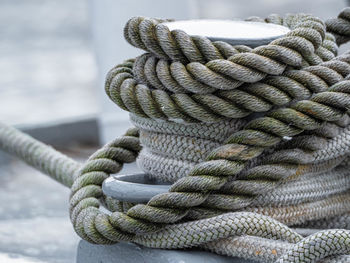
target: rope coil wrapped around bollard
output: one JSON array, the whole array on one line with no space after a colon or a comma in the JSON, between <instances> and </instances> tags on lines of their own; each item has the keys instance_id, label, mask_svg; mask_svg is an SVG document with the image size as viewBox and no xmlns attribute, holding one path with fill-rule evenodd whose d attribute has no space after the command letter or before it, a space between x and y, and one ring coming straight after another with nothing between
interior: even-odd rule
<instances>
[{"instance_id":1,"label":"rope coil wrapped around bollard","mask_svg":"<svg viewBox=\"0 0 350 263\"><path fill-rule=\"evenodd\" d=\"M0 125L0 147L14 154L71 188L70 205L70 217L77 235L92 243L107 244L128 240L152 248L176 249L198 247L221 254L268 262L350 262L350 178L348 170L350 147L350 79L350 52L337 57L337 44L348 42L350 35L349 7L341 12L338 18L324 21L310 15L299 14L282 17L272 15L265 19L253 18L247 20L288 26L290 32L266 45L251 48L244 45L234 46L222 41L213 41L201 36L190 36L180 30L169 30L165 20L138 17L130 19L125 27L124 36L130 44L148 52L114 67L107 75L105 87L107 95L120 107L130 112L131 120L136 127L127 131L125 135L109 143L92 155L85 164L80 165L20 132L5 125ZM101 184L110 175L120 171L124 163L133 162L137 159L142 168L158 179L171 182L170 191L153 196L147 203L137 204L119 201L104 195ZM327 228L322 231L316 231L304 237L296 227ZM104 213L98 208L103 204L111 213Z\"/></svg>"}]
</instances>

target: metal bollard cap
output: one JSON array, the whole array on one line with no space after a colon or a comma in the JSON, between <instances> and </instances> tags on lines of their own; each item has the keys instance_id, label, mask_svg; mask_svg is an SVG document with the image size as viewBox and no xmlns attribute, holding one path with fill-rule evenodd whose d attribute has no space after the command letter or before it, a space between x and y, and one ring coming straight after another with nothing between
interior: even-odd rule
<instances>
[{"instance_id":1,"label":"metal bollard cap","mask_svg":"<svg viewBox=\"0 0 350 263\"><path fill-rule=\"evenodd\" d=\"M192 36L203 36L208 38L213 41L223 41L233 45L246 45L251 47L255 47L268 44L272 41L283 36L291 30L284 26L268 23L248 21L230 20L223 20L201 19L199 20L183 20L164 23L170 30L182 30Z\"/></svg>"}]
</instances>

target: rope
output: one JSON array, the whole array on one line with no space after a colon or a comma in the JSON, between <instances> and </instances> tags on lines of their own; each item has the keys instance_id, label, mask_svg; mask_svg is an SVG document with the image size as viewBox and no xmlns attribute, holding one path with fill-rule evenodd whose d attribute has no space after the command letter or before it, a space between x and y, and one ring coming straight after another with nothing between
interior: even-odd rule
<instances>
[{"instance_id":1,"label":"rope","mask_svg":"<svg viewBox=\"0 0 350 263\"><path fill-rule=\"evenodd\" d=\"M348 9L344 9L338 16L337 18L331 19L330 19L326 21L327 31L331 33L335 36L336 40L336 41L339 45L345 43L349 40L350 35L349 26L350 11Z\"/></svg>"},{"instance_id":2,"label":"rope","mask_svg":"<svg viewBox=\"0 0 350 263\"><path fill-rule=\"evenodd\" d=\"M108 73L106 83L106 90L112 100L122 108L142 117L178 121L194 122L198 121L205 122L217 122L225 119L240 118L245 117L254 112L265 112L269 110L274 106L283 106L295 99L299 100L308 98L313 93L327 90L328 87L340 81L350 73L349 61L350 55L345 55L319 65L307 67L302 70L289 70L280 76L270 76L263 81L253 84L246 84L237 89L219 91L214 93L206 94L197 94L175 93L168 92L140 84L134 79L134 75L129 67L132 67L137 62L128 62L117 66ZM208 76L204 71L203 75Z\"/></svg>"},{"instance_id":3,"label":"rope","mask_svg":"<svg viewBox=\"0 0 350 263\"><path fill-rule=\"evenodd\" d=\"M221 41L213 42L204 37L190 36L179 30L170 31L165 24L166 20L137 17L130 19L125 27L124 36L130 44L147 52L139 57L116 66L107 74L105 88L108 95L117 105L131 113L130 117L136 128L98 150L82 166L15 129L0 125L0 148L12 153L71 188L70 205L70 217L77 235L92 243L109 244L121 241L129 241L153 248L176 249L198 247L221 254L268 262L350 262L350 236L348 217L350 206L350 178L348 173L350 125L348 113L350 106L350 52L337 57L337 45L348 41L350 35L349 12L348 7L336 18L324 22L310 15L299 14L283 17L272 15L265 19L253 17L247 20L278 24L290 27L290 32L266 45L252 49L245 46L233 46ZM173 183L169 192L157 195L146 204L134 204L120 201L104 196L101 185L109 175L120 171L124 163L133 162L137 160L139 165L153 177ZM304 237L291 227L327 228ZM98 208L103 204L111 213L105 213Z\"/></svg>"},{"instance_id":4,"label":"rope","mask_svg":"<svg viewBox=\"0 0 350 263\"><path fill-rule=\"evenodd\" d=\"M77 172L81 165L64 155L56 151L51 147L40 142L29 136L22 133L16 129L0 123L0 148L10 153L15 155L26 162L28 164L34 167L59 182L68 187L71 187L75 179Z\"/></svg>"}]
</instances>

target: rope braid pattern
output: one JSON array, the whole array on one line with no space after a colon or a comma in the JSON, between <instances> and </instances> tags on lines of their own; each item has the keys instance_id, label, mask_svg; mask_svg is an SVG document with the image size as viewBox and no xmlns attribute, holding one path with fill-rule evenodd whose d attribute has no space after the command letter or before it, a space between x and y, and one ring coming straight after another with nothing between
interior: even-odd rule
<instances>
[{"instance_id":1,"label":"rope braid pattern","mask_svg":"<svg viewBox=\"0 0 350 263\"><path fill-rule=\"evenodd\" d=\"M71 188L70 205L70 217L77 235L92 243L111 244L121 241L131 241L148 247L172 249L198 247L221 254L268 262L350 262L350 232L348 223L350 207L350 180L348 169L350 146L350 120L348 113L350 106L350 53L337 57L337 44L346 42L350 37L349 7L336 18L324 22L310 15L289 15L283 18L273 14L266 19L252 18L247 20L284 25L290 28L290 32L266 45L252 49L245 46L233 46L221 41L213 42L204 37L190 36L179 30L170 31L164 23L170 20L151 19L142 17L131 18L125 26L124 36L129 43L146 51L144 55L116 66L107 75L105 88L108 95L117 105L131 113L131 119L137 128L131 129L122 137L111 142L91 156L84 165L80 165L4 124L0 126L0 147L18 156ZM112 199L103 195L102 183L109 175L120 171L124 163L146 160L152 155L164 158L152 160L153 165L163 165L166 159L174 166L167 179L173 182L169 192L154 196L147 204L133 204ZM345 229L328 229L303 237L293 227L340 227ZM175 167L172 160L181 159L187 166L177 175L182 164ZM103 204L111 213L104 213L98 208ZM158 176L164 176L164 166L160 171Z\"/></svg>"},{"instance_id":2,"label":"rope braid pattern","mask_svg":"<svg viewBox=\"0 0 350 263\"><path fill-rule=\"evenodd\" d=\"M132 115L131 118L135 126L141 129L140 140L144 148L138 157L138 164L141 168L152 176L161 181L173 182L181 177L185 176L194 165L200 161L204 161L206 156L210 151L219 146L219 142L209 137L212 126L220 128L218 124L202 124L202 128L198 128L197 125L186 125L174 124L172 129L162 130L160 125L156 125L158 122L137 117ZM288 142L283 144L284 149L298 148L297 149L275 153L267 159L264 155L254 160L250 165L257 165L258 163L267 162L272 165L271 160L281 160L281 158L288 158L290 163L290 161L306 163L306 161L317 167L318 165L311 163L329 158L338 158L348 150L339 145L348 145L349 133L348 128L339 134L337 132L339 127L335 125L329 126L327 130L324 126L320 131L320 136L313 135L305 136L306 135L299 136ZM238 124L236 129L246 123L239 120L230 122ZM325 142L324 136L330 138L334 136L336 141ZM185 136L182 132L188 130L192 132L192 136ZM227 139L230 134L220 132L222 138ZM311 155L308 151L313 151L320 150ZM158 128L158 132L153 131ZM219 124L224 125L224 123Z\"/></svg>"}]
</instances>

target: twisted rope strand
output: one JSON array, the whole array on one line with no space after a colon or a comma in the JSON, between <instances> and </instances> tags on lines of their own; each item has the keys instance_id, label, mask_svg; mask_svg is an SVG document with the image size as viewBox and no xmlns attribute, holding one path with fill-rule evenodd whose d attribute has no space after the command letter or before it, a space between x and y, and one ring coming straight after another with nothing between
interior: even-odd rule
<instances>
[{"instance_id":1,"label":"twisted rope strand","mask_svg":"<svg viewBox=\"0 0 350 263\"><path fill-rule=\"evenodd\" d=\"M186 62L193 62L206 63L204 62L225 58L220 52L215 43L219 43L226 51L222 53L231 53L232 48L220 41L212 43L207 37L195 36L189 36L184 31L178 30L174 30L170 31L166 25L162 24L163 20L159 20L142 17L134 17L127 22L124 31L126 40L132 45L145 50L160 58L167 60ZM268 45L256 48L254 52L257 56L252 55L259 60L259 55L269 59L277 60L292 66L300 66L302 58L299 53L308 55L320 46L325 36L325 28L323 23L320 19L307 15L289 15L289 22L284 25L292 29L285 36L273 41ZM234 53L232 56L228 57L230 61L239 65L246 65L246 63L253 68L257 67L247 60L239 61L240 56L236 58ZM294 55L292 60L290 55ZM259 70L263 72L264 69Z\"/></svg>"},{"instance_id":2,"label":"twisted rope strand","mask_svg":"<svg viewBox=\"0 0 350 263\"><path fill-rule=\"evenodd\" d=\"M253 112L265 112L269 110L274 106L282 106L288 104L294 99L306 99L310 97L313 92L319 92L327 90L328 87L344 79L350 72L350 55L346 54L331 61L323 63L317 66L308 67L301 70L288 70L281 76L272 76L265 79L264 81L253 84L244 85L239 88L231 90L217 92L209 94L196 94L176 93L172 94L158 89L153 90L144 85L138 83L133 77L131 70L124 65L132 66L131 62L117 66L108 73L105 86L106 91L110 98L122 108L135 114L142 117L148 117L156 119L165 119L177 121L194 122L198 121L211 122L215 122L229 118L241 118L247 116ZM128 73L124 72L129 69ZM216 82L221 86L220 82Z\"/></svg>"}]
</instances>

